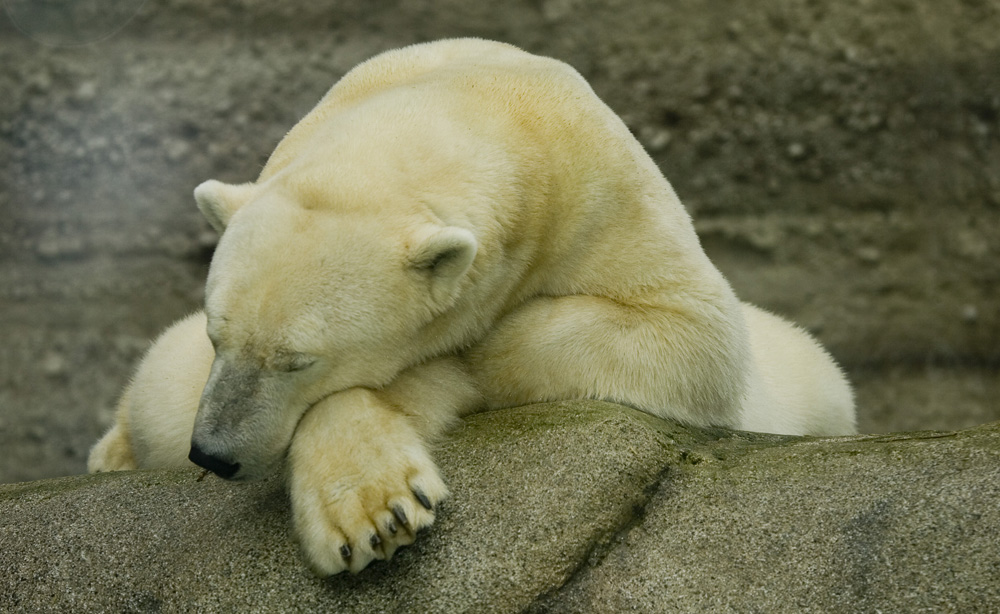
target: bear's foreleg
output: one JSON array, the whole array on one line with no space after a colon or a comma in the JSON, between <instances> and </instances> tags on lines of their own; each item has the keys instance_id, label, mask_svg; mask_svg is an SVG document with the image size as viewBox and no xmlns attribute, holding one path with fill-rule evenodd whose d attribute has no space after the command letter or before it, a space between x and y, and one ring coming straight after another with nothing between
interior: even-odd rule
<instances>
[{"instance_id":1,"label":"bear's foreleg","mask_svg":"<svg viewBox=\"0 0 1000 614\"><path fill-rule=\"evenodd\" d=\"M319 575L331 575L347 569L356 574L374 559L388 559L398 547L412 543L418 530L433 523L436 506L448 493L430 454L428 444L445 432L458 416L477 407L480 398L456 359L440 359L407 370L383 390L356 388L333 394L309 409L295 431L289 454L289 483L295 529L308 562Z\"/></svg>"},{"instance_id":2,"label":"bear's foreleg","mask_svg":"<svg viewBox=\"0 0 1000 614\"><path fill-rule=\"evenodd\" d=\"M558 297L537 297L505 317L485 339L465 353L468 366L489 407L514 406L533 402L583 398L607 400L630 405L649 413L695 425L735 426L738 420L749 358L746 337L736 301L724 296L713 302L692 297L672 296L659 301L627 302L587 294Z\"/></svg>"}]
</instances>

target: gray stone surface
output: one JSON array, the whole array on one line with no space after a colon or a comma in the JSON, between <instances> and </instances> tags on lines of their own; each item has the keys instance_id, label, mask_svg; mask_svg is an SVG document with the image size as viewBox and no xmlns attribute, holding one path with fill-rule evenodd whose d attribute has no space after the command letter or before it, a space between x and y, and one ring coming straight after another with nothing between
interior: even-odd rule
<instances>
[{"instance_id":1,"label":"gray stone surface","mask_svg":"<svg viewBox=\"0 0 1000 614\"><path fill-rule=\"evenodd\" d=\"M291 537L286 497L277 479L241 486L209 477L197 482L198 471L140 472L67 478L0 487L0 610L7 612L264 612L289 611L398 612L903 612L936 611L987 612L1000 610L1000 553L995 544L1000 525L1000 424L952 433L931 432L818 440L683 428L613 404L580 402L531 406L472 416L436 454L454 494L441 509L438 523L413 546L355 576L314 579L302 564Z\"/></svg>"},{"instance_id":2,"label":"gray stone surface","mask_svg":"<svg viewBox=\"0 0 1000 614\"><path fill-rule=\"evenodd\" d=\"M1000 612L1000 423L959 432L927 432L746 446L722 440L688 460L701 460L660 485L640 523L617 541L611 550L534 611L541 612L818 612Z\"/></svg>"}]
</instances>

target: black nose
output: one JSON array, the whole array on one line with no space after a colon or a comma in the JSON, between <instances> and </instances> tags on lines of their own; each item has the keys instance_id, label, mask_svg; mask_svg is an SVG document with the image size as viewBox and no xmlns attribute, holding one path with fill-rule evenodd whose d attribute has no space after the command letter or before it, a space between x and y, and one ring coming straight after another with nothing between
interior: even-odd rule
<instances>
[{"instance_id":1,"label":"black nose","mask_svg":"<svg viewBox=\"0 0 1000 614\"><path fill-rule=\"evenodd\" d=\"M233 477L238 471L240 467L239 463L232 463L206 453L201 450L197 445L192 443L191 449L188 457L193 463L213 472L219 476L226 479Z\"/></svg>"}]
</instances>

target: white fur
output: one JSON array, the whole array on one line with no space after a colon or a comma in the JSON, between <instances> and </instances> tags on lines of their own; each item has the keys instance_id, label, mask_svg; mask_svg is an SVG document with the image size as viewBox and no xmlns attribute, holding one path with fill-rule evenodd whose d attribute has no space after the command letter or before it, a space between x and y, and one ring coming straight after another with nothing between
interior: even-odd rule
<instances>
[{"instance_id":1,"label":"white fur","mask_svg":"<svg viewBox=\"0 0 1000 614\"><path fill-rule=\"evenodd\" d=\"M373 558L386 558L433 520L433 506L447 494L426 447L460 415L478 409L570 398L605 398L686 423L794 434L835 435L855 432L851 390L834 362L810 336L777 317L741 303L701 249L690 219L666 180L627 129L570 66L498 43L467 39L413 46L377 56L348 73L280 143L256 182L235 186L206 181L194 193L200 209L222 233L206 287L206 310L168 330L146 357L122 401L118 422L92 452L90 470L183 465L189 444L237 468L234 480L265 476L287 453L294 520L307 560L321 574L360 570Z\"/></svg>"},{"instance_id":2,"label":"white fur","mask_svg":"<svg viewBox=\"0 0 1000 614\"><path fill-rule=\"evenodd\" d=\"M157 467L192 467L187 458L196 411L214 356L212 348L205 334L205 315L199 311L179 321L166 330L148 350L118 404L116 424L96 445L89 458L88 467L90 472Z\"/></svg>"}]
</instances>

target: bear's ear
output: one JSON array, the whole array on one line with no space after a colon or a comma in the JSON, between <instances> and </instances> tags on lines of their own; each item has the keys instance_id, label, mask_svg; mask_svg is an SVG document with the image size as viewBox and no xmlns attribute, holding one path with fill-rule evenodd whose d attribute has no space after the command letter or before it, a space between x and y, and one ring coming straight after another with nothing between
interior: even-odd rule
<instances>
[{"instance_id":1,"label":"bear's ear","mask_svg":"<svg viewBox=\"0 0 1000 614\"><path fill-rule=\"evenodd\" d=\"M199 209L213 228L221 234L224 230L233 214L238 209L250 199L254 184L250 183L237 185L227 184L214 180L208 180L197 187L193 193Z\"/></svg>"},{"instance_id":2,"label":"bear's ear","mask_svg":"<svg viewBox=\"0 0 1000 614\"><path fill-rule=\"evenodd\" d=\"M430 284L431 297L435 304L443 308L450 305L457 296L460 283L470 267L476 255L478 246L476 238L470 231L457 227L449 226L436 228L428 233L410 252L409 264L414 269L427 276Z\"/></svg>"}]
</instances>

